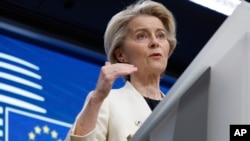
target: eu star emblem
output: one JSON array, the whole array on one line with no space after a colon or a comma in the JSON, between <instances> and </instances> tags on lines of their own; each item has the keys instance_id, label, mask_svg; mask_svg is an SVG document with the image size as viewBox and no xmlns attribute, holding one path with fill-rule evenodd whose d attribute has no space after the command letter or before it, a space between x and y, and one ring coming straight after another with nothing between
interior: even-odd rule
<instances>
[{"instance_id":1,"label":"eu star emblem","mask_svg":"<svg viewBox=\"0 0 250 141\"><path fill-rule=\"evenodd\" d=\"M7 140L12 141L46 141L62 141L67 133L69 129L70 125L66 123L56 120L41 116L26 112L10 108L7 109L8 115L8 124L7 128L9 128L8 133L8 139L6 138Z\"/></svg>"}]
</instances>

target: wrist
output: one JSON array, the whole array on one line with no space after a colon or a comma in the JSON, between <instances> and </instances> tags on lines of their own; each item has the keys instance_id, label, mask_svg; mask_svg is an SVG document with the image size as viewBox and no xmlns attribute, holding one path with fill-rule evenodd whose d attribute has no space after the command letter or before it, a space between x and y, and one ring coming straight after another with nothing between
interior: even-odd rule
<instances>
[{"instance_id":1,"label":"wrist","mask_svg":"<svg viewBox=\"0 0 250 141\"><path fill-rule=\"evenodd\" d=\"M100 103L98 102L102 103L106 97L107 96L103 96L105 95L99 93L96 91L94 91L90 98L90 101L96 103L96 102Z\"/></svg>"}]
</instances>

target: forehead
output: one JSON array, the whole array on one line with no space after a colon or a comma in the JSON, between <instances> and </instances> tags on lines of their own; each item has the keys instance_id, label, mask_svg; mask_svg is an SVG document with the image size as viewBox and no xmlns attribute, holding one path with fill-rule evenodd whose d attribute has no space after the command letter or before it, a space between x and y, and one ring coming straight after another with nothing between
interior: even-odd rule
<instances>
[{"instance_id":1,"label":"forehead","mask_svg":"<svg viewBox=\"0 0 250 141\"><path fill-rule=\"evenodd\" d=\"M146 15L140 15L135 17L129 22L127 26L130 31L134 31L142 29L158 29L156 30L160 29L165 30L164 26L161 20L158 18L154 16Z\"/></svg>"}]
</instances>

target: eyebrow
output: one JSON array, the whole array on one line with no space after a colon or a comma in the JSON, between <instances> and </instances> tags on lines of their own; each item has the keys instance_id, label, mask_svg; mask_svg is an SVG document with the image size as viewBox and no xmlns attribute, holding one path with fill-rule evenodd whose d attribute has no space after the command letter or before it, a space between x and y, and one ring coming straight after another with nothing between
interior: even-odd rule
<instances>
[{"instance_id":1,"label":"eyebrow","mask_svg":"<svg viewBox=\"0 0 250 141\"><path fill-rule=\"evenodd\" d=\"M140 28L133 30L129 29L130 32L131 30L133 34L134 33L141 31L146 31L147 33L148 29L146 28ZM162 31L166 33L167 33L167 30L163 28L159 28L155 30L157 31L155 32Z\"/></svg>"}]
</instances>

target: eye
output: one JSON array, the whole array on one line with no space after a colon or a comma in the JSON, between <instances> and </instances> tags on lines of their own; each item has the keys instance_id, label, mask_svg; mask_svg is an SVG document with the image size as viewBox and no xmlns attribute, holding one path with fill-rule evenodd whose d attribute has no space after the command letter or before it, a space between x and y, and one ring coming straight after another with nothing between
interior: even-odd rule
<instances>
[{"instance_id":1,"label":"eye","mask_svg":"<svg viewBox=\"0 0 250 141\"><path fill-rule=\"evenodd\" d=\"M136 37L138 40L142 40L147 38L147 35L144 33L140 33L136 35Z\"/></svg>"},{"instance_id":2,"label":"eye","mask_svg":"<svg viewBox=\"0 0 250 141\"><path fill-rule=\"evenodd\" d=\"M159 33L157 35L158 40L159 39L166 39L166 34L163 32Z\"/></svg>"}]
</instances>

